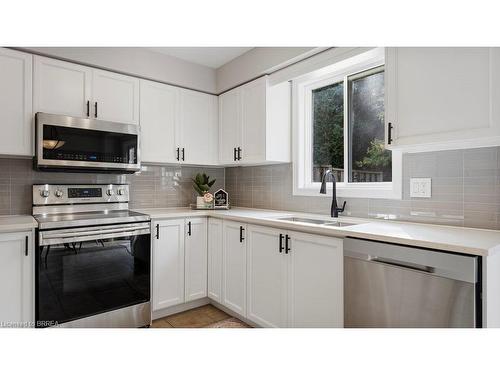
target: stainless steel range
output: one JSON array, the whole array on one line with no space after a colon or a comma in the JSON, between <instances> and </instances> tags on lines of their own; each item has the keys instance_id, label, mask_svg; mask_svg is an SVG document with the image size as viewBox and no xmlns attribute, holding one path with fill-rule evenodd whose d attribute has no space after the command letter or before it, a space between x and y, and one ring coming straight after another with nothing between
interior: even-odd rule
<instances>
[{"instance_id":1,"label":"stainless steel range","mask_svg":"<svg viewBox=\"0 0 500 375\"><path fill-rule=\"evenodd\" d=\"M150 249L151 239L150 220L149 216L128 210L129 194L129 185L106 184L102 185L33 185L33 214L38 223L36 238L36 317L37 327L56 325L66 327L137 327L151 325L150 297L151 293Z\"/></svg>"}]
</instances>

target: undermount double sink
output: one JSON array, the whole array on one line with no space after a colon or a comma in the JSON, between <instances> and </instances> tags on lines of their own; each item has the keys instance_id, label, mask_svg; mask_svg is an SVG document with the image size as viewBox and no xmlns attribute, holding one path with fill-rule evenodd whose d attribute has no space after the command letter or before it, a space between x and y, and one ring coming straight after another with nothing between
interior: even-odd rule
<instances>
[{"instance_id":1,"label":"undermount double sink","mask_svg":"<svg viewBox=\"0 0 500 375\"><path fill-rule=\"evenodd\" d=\"M349 226L356 225L356 223L352 223L336 220L329 220L309 218L299 217L284 217L282 218L277 218L277 220L294 222L297 223L315 224L317 225L337 227L344 227Z\"/></svg>"}]
</instances>

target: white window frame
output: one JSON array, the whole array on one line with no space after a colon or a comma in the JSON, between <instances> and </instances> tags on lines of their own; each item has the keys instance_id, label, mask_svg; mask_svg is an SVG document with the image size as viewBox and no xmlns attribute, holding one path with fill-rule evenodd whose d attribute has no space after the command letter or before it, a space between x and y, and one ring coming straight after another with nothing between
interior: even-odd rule
<instances>
[{"instance_id":1,"label":"white window frame","mask_svg":"<svg viewBox=\"0 0 500 375\"><path fill-rule=\"evenodd\" d=\"M348 157L349 153L348 146L348 114L346 101L348 93L347 76L351 75L384 65L385 61L385 53L384 48L375 48L369 51L339 62L328 67L317 70L292 81L293 92L293 144L292 148L293 154L293 194L305 196L324 196L319 193L321 182L312 182L312 91L318 88L344 81L344 176L346 181L337 183L337 195L343 198L373 198L402 199L402 151L392 150L392 182L348 182ZM331 194L331 184L327 184L327 192ZM387 101L387 89L385 99Z\"/></svg>"}]
</instances>

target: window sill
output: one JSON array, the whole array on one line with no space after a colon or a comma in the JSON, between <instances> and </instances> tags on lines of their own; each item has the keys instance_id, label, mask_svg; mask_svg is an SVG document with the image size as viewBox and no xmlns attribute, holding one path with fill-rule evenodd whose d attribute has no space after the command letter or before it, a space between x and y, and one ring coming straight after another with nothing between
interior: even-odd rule
<instances>
[{"instance_id":1,"label":"window sill","mask_svg":"<svg viewBox=\"0 0 500 375\"><path fill-rule=\"evenodd\" d=\"M398 184L394 183L387 183L373 184L367 183L362 186L346 186L341 183L337 184L337 196L340 198L363 198L386 199L393 199L402 200L402 193L401 184ZM306 196L323 197L333 195L330 181L327 186L327 194L319 194L320 187L320 183L305 187L296 187L293 191L293 195L298 196Z\"/></svg>"}]
</instances>

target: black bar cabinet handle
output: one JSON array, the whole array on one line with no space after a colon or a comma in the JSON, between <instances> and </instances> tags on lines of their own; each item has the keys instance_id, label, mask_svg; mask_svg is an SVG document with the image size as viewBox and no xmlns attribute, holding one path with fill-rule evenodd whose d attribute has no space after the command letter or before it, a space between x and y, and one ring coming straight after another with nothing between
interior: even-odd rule
<instances>
[{"instance_id":1,"label":"black bar cabinet handle","mask_svg":"<svg viewBox=\"0 0 500 375\"><path fill-rule=\"evenodd\" d=\"M386 143L391 144L393 140L392 139L392 132L393 126L391 122L389 122L388 125L388 142Z\"/></svg>"},{"instance_id":2,"label":"black bar cabinet handle","mask_svg":"<svg viewBox=\"0 0 500 375\"><path fill-rule=\"evenodd\" d=\"M283 244L284 235L282 234L280 234L279 237L279 252L282 253L284 249Z\"/></svg>"},{"instance_id":3,"label":"black bar cabinet handle","mask_svg":"<svg viewBox=\"0 0 500 375\"><path fill-rule=\"evenodd\" d=\"M188 235L191 236L191 221L189 221L188 224Z\"/></svg>"},{"instance_id":4,"label":"black bar cabinet handle","mask_svg":"<svg viewBox=\"0 0 500 375\"><path fill-rule=\"evenodd\" d=\"M95 108L95 118L99 117L98 116L98 104L96 101L94 106Z\"/></svg>"},{"instance_id":5,"label":"black bar cabinet handle","mask_svg":"<svg viewBox=\"0 0 500 375\"><path fill-rule=\"evenodd\" d=\"M180 149L181 148L177 147L176 152L177 155L176 158L178 162L180 159Z\"/></svg>"},{"instance_id":6,"label":"black bar cabinet handle","mask_svg":"<svg viewBox=\"0 0 500 375\"><path fill-rule=\"evenodd\" d=\"M25 256L28 256L29 241L29 237L27 236L25 236Z\"/></svg>"},{"instance_id":7,"label":"black bar cabinet handle","mask_svg":"<svg viewBox=\"0 0 500 375\"><path fill-rule=\"evenodd\" d=\"M244 241L242 240L246 239L243 237L243 233L244 229L243 226L240 226L240 243Z\"/></svg>"},{"instance_id":8,"label":"black bar cabinet handle","mask_svg":"<svg viewBox=\"0 0 500 375\"><path fill-rule=\"evenodd\" d=\"M159 239L159 224L157 224L156 227L156 239Z\"/></svg>"},{"instance_id":9,"label":"black bar cabinet handle","mask_svg":"<svg viewBox=\"0 0 500 375\"><path fill-rule=\"evenodd\" d=\"M238 147L237 149L238 153L238 157L237 160L241 160L242 159L241 154L242 150L241 147Z\"/></svg>"},{"instance_id":10,"label":"black bar cabinet handle","mask_svg":"<svg viewBox=\"0 0 500 375\"><path fill-rule=\"evenodd\" d=\"M233 157L234 161L237 161L237 150L235 146L233 149Z\"/></svg>"},{"instance_id":11,"label":"black bar cabinet handle","mask_svg":"<svg viewBox=\"0 0 500 375\"><path fill-rule=\"evenodd\" d=\"M182 148L182 160L185 161L185 148Z\"/></svg>"},{"instance_id":12,"label":"black bar cabinet handle","mask_svg":"<svg viewBox=\"0 0 500 375\"><path fill-rule=\"evenodd\" d=\"M91 101L87 100L86 107L86 114L88 118L90 115L90 102Z\"/></svg>"},{"instance_id":13,"label":"black bar cabinet handle","mask_svg":"<svg viewBox=\"0 0 500 375\"><path fill-rule=\"evenodd\" d=\"M289 244L289 240L291 239L289 235L285 235L285 254L288 254L291 250Z\"/></svg>"}]
</instances>

